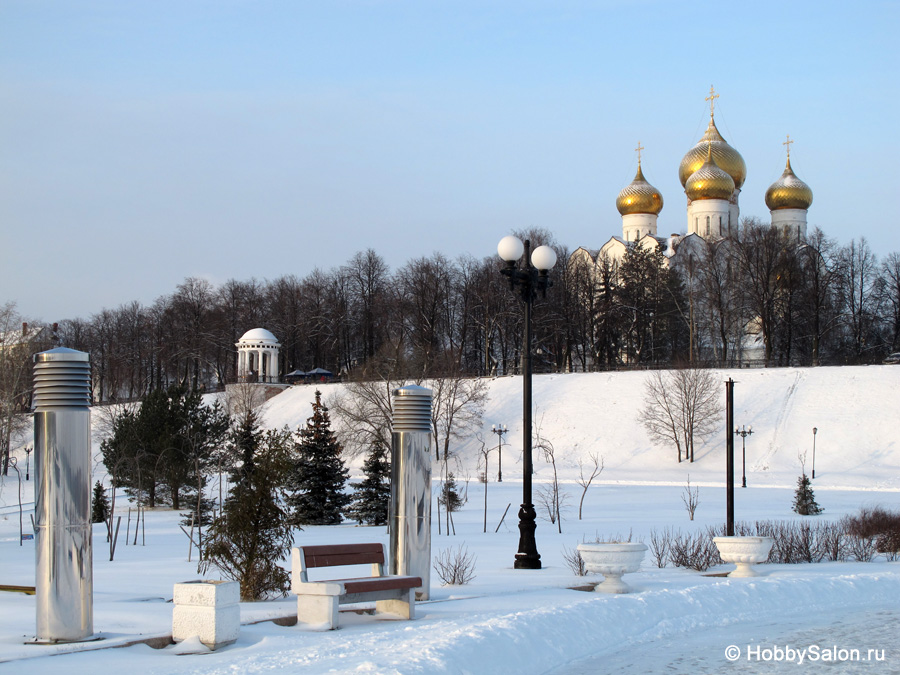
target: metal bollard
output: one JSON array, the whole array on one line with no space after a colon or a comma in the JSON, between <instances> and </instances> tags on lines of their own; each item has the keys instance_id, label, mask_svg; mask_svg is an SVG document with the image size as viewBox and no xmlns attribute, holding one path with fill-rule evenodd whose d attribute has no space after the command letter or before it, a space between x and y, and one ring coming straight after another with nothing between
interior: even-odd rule
<instances>
[{"instance_id":1,"label":"metal bollard","mask_svg":"<svg viewBox=\"0 0 900 675\"><path fill-rule=\"evenodd\" d=\"M89 354L65 348L58 348L36 354L34 358L34 440L35 456L36 596L37 642L59 642L83 640L93 635L92 596L92 558L90 510L91 492L90 439L90 410L91 394Z\"/></svg>"},{"instance_id":2,"label":"metal bollard","mask_svg":"<svg viewBox=\"0 0 900 675\"><path fill-rule=\"evenodd\" d=\"M390 560L389 574L419 576L424 584L416 590L416 600L428 600L430 593L431 548L431 458L430 454L432 391L413 384L393 391L392 409L392 444Z\"/></svg>"}]
</instances>

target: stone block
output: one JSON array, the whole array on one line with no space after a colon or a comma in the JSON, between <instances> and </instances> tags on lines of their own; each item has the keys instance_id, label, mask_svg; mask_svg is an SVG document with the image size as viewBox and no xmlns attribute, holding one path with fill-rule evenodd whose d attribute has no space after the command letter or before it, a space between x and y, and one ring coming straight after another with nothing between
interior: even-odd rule
<instances>
[{"instance_id":1,"label":"stone block","mask_svg":"<svg viewBox=\"0 0 900 675\"><path fill-rule=\"evenodd\" d=\"M217 581L197 581L175 584L173 598L173 641L178 642L197 635L202 643L213 650L236 641L239 635L240 626L239 584L235 582Z\"/></svg>"}]
</instances>

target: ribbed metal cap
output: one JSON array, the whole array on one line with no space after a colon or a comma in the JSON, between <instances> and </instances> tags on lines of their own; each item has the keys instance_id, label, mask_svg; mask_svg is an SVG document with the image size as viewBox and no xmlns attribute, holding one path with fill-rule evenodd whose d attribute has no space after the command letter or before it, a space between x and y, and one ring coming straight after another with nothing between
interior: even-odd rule
<instances>
[{"instance_id":1,"label":"ribbed metal cap","mask_svg":"<svg viewBox=\"0 0 900 675\"><path fill-rule=\"evenodd\" d=\"M420 431L431 432L432 390L415 385L409 385L394 390L392 401L392 431L405 432L411 431L416 432Z\"/></svg>"},{"instance_id":2,"label":"ribbed metal cap","mask_svg":"<svg viewBox=\"0 0 900 675\"><path fill-rule=\"evenodd\" d=\"M34 359L34 387L33 406L36 411L44 408L67 407L89 408L91 401L91 378L89 354L66 348L58 348L35 354Z\"/></svg>"}]
</instances>

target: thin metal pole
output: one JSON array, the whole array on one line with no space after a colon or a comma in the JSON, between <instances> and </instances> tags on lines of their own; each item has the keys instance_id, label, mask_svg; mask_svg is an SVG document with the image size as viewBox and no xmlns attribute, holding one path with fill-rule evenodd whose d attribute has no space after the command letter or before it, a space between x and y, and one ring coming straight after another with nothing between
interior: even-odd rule
<instances>
[{"instance_id":1,"label":"thin metal pole","mask_svg":"<svg viewBox=\"0 0 900 675\"><path fill-rule=\"evenodd\" d=\"M502 482L502 436L505 430L501 429L498 433L498 482Z\"/></svg>"},{"instance_id":2,"label":"thin metal pole","mask_svg":"<svg viewBox=\"0 0 900 675\"><path fill-rule=\"evenodd\" d=\"M816 443L817 427L813 427L813 436L814 440L813 445L812 468L812 479L815 479L815 455Z\"/></svg>"},{"instance_id":3,"label":"thin metal pole","mask_svg":"<svg viewBox=\"0 0 900 675\"><path fill-rule=\"evenodd\" d=\"M726 427L727 431L726 442L726 536L734 536L734 446L733 399L734 382L730 377L726 382Z\"/></svg>"}]
</instances>

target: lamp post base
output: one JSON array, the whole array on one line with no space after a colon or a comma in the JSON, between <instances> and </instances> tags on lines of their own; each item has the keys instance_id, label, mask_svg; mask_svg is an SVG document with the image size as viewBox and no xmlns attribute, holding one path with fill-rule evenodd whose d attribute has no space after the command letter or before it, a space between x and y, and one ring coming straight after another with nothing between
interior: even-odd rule
<instances>
[{"instance_id":1,"label":"lamp post base","mask_svg":"<svg viewBox=\"0 0 900 675\"><path fill-rule=\"evenodd\" d=\"M515 557L514 569L541 569L541 557L537 550L535 537L536 523L536 513L533 504L522 504L519 513L519 521L520 537L518 551Z\"/></svg>"}]
</instances>

